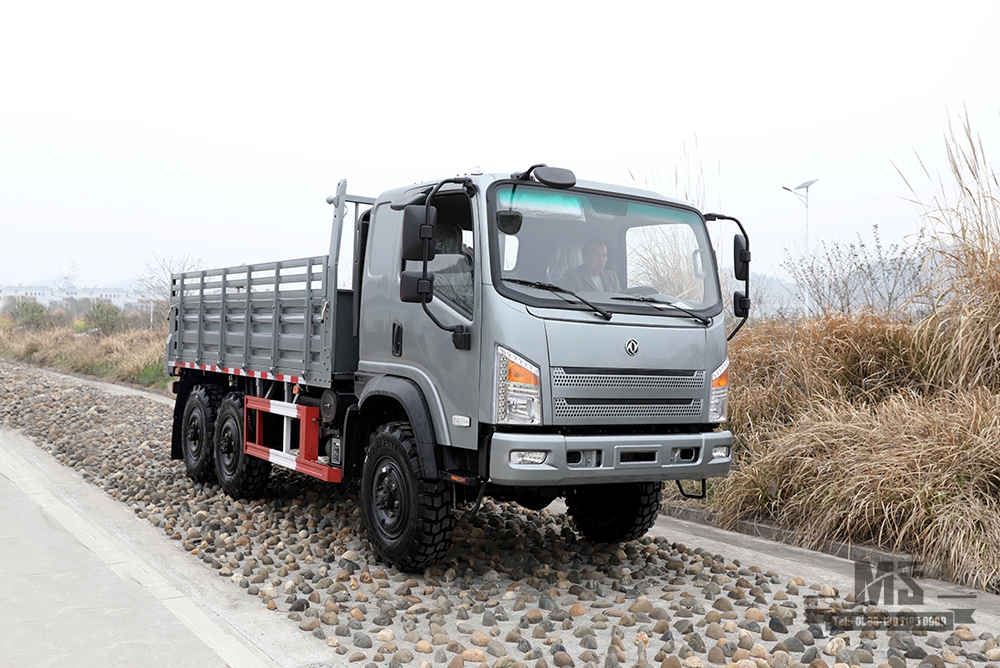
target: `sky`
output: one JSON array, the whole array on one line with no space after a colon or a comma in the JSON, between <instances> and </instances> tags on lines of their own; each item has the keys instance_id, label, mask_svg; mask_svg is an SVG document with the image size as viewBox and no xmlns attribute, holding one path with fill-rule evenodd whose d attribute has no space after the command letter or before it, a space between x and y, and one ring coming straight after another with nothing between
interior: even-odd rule
<instances>
[{"instance_id":1,"label":"sky","mask_svg":"<svg viewBox=\"0 0 1000 668\"><path fill-rule=\"evenodd\" d=\"M750 235L755 272L782 275L781 263L806 249L805 206L781 187L819 179L809 190L809 244L851 241L878 225L883 243L906 242L924 224L904 176L924 202L934 195L924 169L947 176L944 133L966 113L989 155L1000 155L1000 111L995 30L1000 23L1000 3L984 1L746 2L432 2L45 2L5 3L0 18L0 285L35 284L72 276L78 287L131 286L155 256L196 258L207 268L327 254L333 209L324 202L344 177L350 193L371 196L399 186L472 171L512 172L540 162L573 170L579 179L647 187L741 219Z\"/></svg>"}]
</instances>

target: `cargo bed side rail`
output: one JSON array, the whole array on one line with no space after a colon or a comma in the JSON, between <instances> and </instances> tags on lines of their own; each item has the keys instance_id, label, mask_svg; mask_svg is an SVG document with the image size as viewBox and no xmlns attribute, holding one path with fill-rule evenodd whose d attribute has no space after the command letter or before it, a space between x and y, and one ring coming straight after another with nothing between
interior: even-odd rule
<instances>
[{"instance_id":1,"label":"cargo bed side rail","mask_svg":"<svg viewBox=\"0 0 1000 668\"><path fill-rule=\"evenodd\" d=\"M173 337L167 365L218 371L265 378L294 377L310 384L329 386L332 374L330 353L334 329L323 326L333 313L328 300L327 267L328 255L277 262L191 272L173 276L171 290Z\"/></svg>"}]
</instances>

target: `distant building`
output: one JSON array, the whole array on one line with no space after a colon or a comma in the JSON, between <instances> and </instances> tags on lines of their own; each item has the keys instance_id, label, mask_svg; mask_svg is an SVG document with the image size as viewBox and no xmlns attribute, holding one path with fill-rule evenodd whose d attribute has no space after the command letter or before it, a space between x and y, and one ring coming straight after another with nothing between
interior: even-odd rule
<instances>
[{"instance_id":1,"label":"distant building","mask_svg":"<svg viewBox=\"0 0 1000 668\"><path fill-rule=\"evenodd\" d=\"M16 286L0 286L0 299L12 298L18 301L35 301L47 307L53 301L57 301L62 299L54 299L54 290L46 286L22 285Z\"/></svg>"},{"instance_id":2,"label":"distant building","mask_svg":"<svg viewBox=\"0 0 1000 668\"><path fill-rule=\"evenodd\" d=\"M46 307L70 298L80 300L110 303L120 308L136 304L140 301L139 297L122 288L72 288L65 291L47 286L39 286L23 285L11 286L0 286L0 301L11 297L16 301L26 300L35 301Z\"/></svg>"}]
</instances>

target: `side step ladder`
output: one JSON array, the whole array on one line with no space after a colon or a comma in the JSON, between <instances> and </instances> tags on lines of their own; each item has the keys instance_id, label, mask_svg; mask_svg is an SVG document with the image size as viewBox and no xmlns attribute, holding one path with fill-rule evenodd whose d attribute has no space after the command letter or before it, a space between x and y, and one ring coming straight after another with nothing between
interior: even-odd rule
<instances>
[{"instance_id":1,"label":"side step ladder","mask_svg":"<svg viewBox=\"0 0 1000 668\"><path fill-rule=\"evenodd\" d=\"M328 466L319 462L319 433L320 411L318 407L308 406L250 396L245 396L244 401L244 418L245 452L249 455L269 461L273 464L299 472L325 481L338 483L342 481L343 469ZM271 449L263 443L263 416L264 412L282 416L284 420L283 429L282 450ZM300 424L297 454L293 452L291 440L292 420L298 419ZM255 441L250 441L251 423L254 427Z\"/></svg>"}]
</instances>

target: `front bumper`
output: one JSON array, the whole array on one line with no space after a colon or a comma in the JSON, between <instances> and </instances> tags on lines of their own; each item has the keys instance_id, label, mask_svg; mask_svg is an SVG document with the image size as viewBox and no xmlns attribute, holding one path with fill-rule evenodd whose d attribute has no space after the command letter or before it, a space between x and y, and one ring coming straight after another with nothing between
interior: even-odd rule
<instances>
[{"instance_id":1,"label":"front bumper","mask_svg":"<svg viewBox=\"0 0 1000 668\"><path fill-rule=\"evenodd\" d=\"M495 484L513 486L553 486L660 481L677 479L688 480L727 476L731 464L732 434L728 431L693 434L569 436L554 434L495 433L491 437L490 480ZM544 451L547 455L541 464L512 464L510 454L514 451ZM712 458L715 446L728 446L728 456Z\"/></svg>"}]
</instances>

